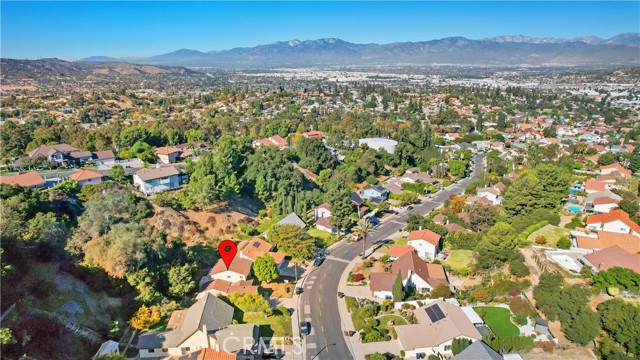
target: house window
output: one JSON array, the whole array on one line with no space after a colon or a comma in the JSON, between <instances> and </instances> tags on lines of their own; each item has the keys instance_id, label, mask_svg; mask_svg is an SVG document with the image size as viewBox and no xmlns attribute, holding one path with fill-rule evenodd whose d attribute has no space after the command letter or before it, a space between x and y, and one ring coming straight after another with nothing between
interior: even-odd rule
<instances>
[{"instance_id":1,"label":"house window","mask_svg":"<svg viewBox=\"0 0 640 360\"><path fill-rule=\"evenodd\" d=\"M155 351L155 349L148 349L149 354L150 353L154 353Z\"/></svg>"},{"instance_id":2,"label":"house window","mask_svg":"<svg viewBox=\"0 0 640 360\"><path fill-rule=\"evenodd\" d=\"M450 351L451 349L451 345L445 345L445 346L444 350L446 351Z\"/></svg>"}]
</instances>

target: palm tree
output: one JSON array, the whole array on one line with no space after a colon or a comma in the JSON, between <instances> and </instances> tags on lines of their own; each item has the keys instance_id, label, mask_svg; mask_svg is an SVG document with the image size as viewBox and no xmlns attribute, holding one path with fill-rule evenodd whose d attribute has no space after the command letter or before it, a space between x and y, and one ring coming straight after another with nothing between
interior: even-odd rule
<instances>
[{"instance_id":1,"label":"palm tree","mask_svg":"<svg viewBox=\"0 0 640 360\"><path fill-rule=\"evenodd\" d=\"M358 234L358 237L362 235L362 242L363 248L362 255L364 258L366 241L368 236L375 232L373 228L373 224L367 219L360 219L357 223L353 230L354 233Z\"/></svg>"}]
</instances>

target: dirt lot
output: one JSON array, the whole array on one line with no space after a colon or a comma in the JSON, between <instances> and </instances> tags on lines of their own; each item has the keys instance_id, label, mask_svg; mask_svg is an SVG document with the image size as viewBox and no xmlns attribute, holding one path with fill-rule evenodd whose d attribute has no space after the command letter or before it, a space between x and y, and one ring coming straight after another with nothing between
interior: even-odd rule
<instances>
[{"instance_id":1,"label":"dirt lot","mask_svg":"<svg viewBox=\"0 0 640 360\"><path fill-rule=\"evenodd\" d=\"M555 349L553 353L548 353L542 352L542 349L535 349L528 353L522 354L523 360L564 360L568 359L575 360L595 360L596 358L594 354L587 348L577 347L564 350L559 349Z\"/></svg>"},{"instance_id":2,"label":"dirt lot","mask_svg":"<svg viewBox=\"0 0 640 360\"><path fill-rule=\"evenodd\" d=\"M385 266L390 268L391 267L391 263L386 264L386 265L379 261L374 261L373 266L368 268L363 267L363 262L361 261L355 265L351 272L355 274L360 274L364 275L364 276L367 280L372 272L386 272L385 267Z\"/></svg>"}]
</instances>

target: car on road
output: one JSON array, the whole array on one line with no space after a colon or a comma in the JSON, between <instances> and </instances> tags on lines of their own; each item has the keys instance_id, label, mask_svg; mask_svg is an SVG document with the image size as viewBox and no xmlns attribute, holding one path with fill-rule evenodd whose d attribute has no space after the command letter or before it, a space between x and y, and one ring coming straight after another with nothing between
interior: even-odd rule
<instances>
[{"instance_id":1,"label":"car on road","mask_svg":"<svg viewBox=\"0 0 640 360\"><path fill-rule=\"evenodd\" d=\"M313 263L314 266L317 267L321 266L324 260L324 258L323 257L319 257L315 259Z\"/></svg>"},{"instance_id":2,"label":"car on road","mask_svg":"<svg viewBox=\"0 0 640 360\"><path fill-rule=\"evenodd\" d=\"M299 295L299 293L300 295L303 291L302 287L296 287L295 290L295 294Z\"/></svg>"},{"instance_id":3,"label":"car on road","mask_svg":"<svg viewBox=\"0 0 640 360\"><path fill-rule=\"evenodd\" d=\"M338 297L340 298L344 298L345 294L342 292L338 292Z\"/></svg>"},{"instance_id":4,"label":"car on road","mask_svg":"<svg viewBox=\"0 0 640 360\"><path fill-rule=\"evenodd\" d=\"M410 206L407 207L407 210L413 210L414 208L414 207L410 205Z\"/></svg>"},{"instance_id":5,"label":"car on road","mask_svg":"<svg viewBox=\"0 0 640 360\"><path fill-rule=\"evenodd\" d=\"M306 322L306 321L300 323L300 333L303 335L309 335L311 330L311 326L310 322Z\"/></svg>"},{"instance_id":6,"label":"car on road","mask_svg":"<svg viewBox=\"0 0 640 360\"><path fill-rule=\"evenodd\" d=\"M265 359L279 359L284 358L286 352L280 349L266 349L262 354L262 358Z\"/></svg>"}]
</instances>

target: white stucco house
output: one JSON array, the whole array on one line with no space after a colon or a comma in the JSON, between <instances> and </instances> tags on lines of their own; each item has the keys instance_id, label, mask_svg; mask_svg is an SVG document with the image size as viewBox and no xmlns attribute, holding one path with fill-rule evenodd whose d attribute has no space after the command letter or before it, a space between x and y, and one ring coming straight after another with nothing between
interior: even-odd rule
<instances>
[{"instance_id":1,"label":"white stucco house","mask_svg":"<svg viewBox=\"0 0 640 360\"><path fill-rule=\"evenodd\" d=\"M433 232L425 229L426 230L419 230L413 231L408 235L407 240L407 244L413 247L416 251L419 256L424 259L434 259L440 251L440 235Z\"/></svg>"},{"instance_id":2,"label":"white stucco house","mask_svg":"<svg viewBox=\"0 0 640 360\"><path fill-rule=\"evenodd\" d=\"M181 186L180 175L179 171L175 167L171 166L162 167L156 166L158 167L139 170L133 176L133 184L142 192L146 195L167 191L179 188Z\"/></svg>"}]
</instances>

